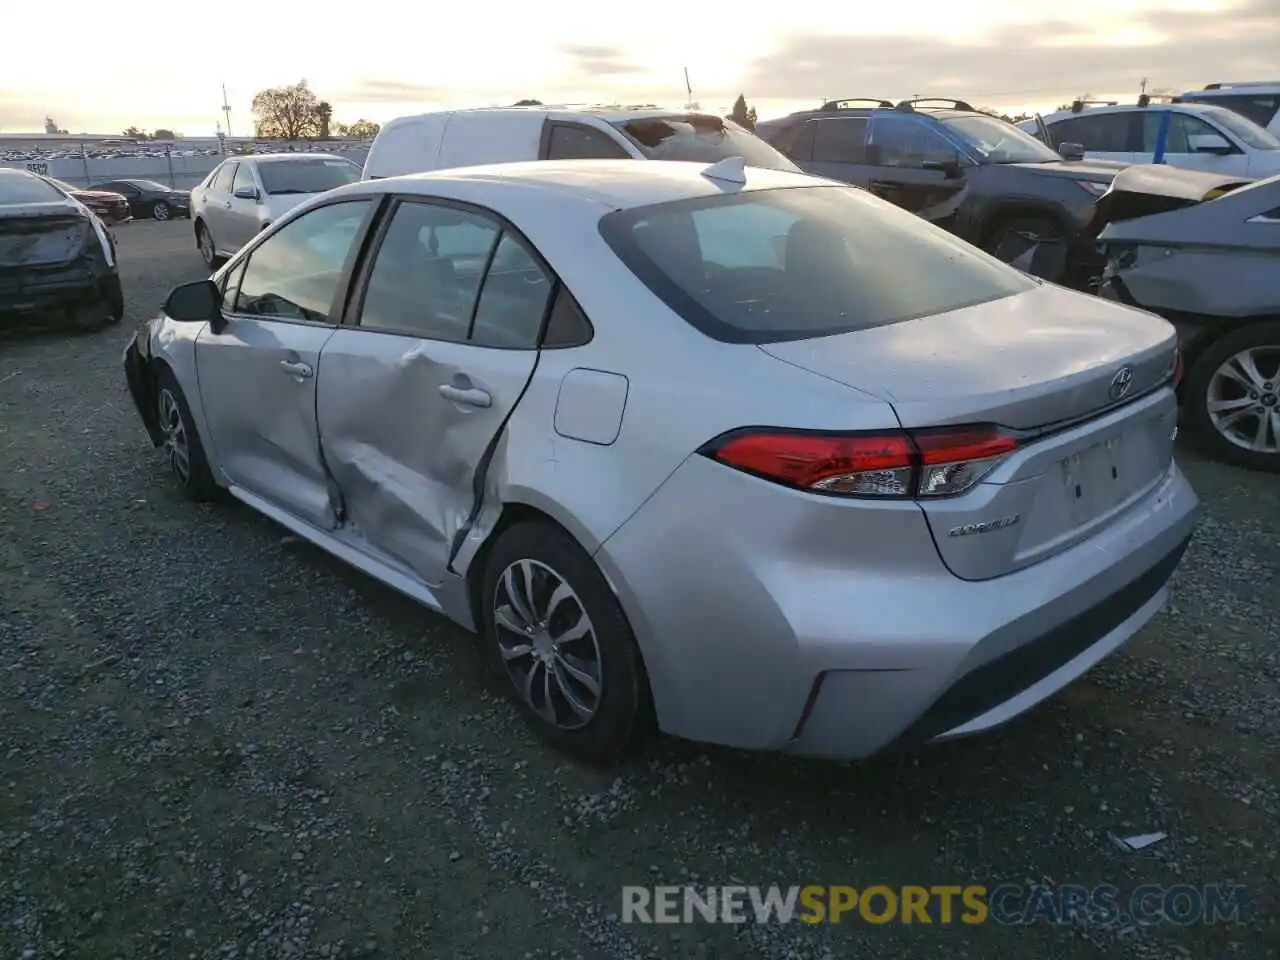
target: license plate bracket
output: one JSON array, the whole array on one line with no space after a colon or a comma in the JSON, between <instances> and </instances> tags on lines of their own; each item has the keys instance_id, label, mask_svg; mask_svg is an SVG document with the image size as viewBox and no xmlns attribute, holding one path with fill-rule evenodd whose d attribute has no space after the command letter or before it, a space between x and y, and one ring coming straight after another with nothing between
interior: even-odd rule
<instances>
[{"instance_id":1,"label":"license plate bracket","mask_svg":"<svg viewBox=\"0 0 1280 960\"><path fill-rule=\"evenodd\" d=\"M1076 524L1083 523L1109 511L1122 501L1128 486L1121 455L1123 439L1120 435L1114 435L1061 459L1060 465L1069 513Z\"/></svg>"}]
</instances>

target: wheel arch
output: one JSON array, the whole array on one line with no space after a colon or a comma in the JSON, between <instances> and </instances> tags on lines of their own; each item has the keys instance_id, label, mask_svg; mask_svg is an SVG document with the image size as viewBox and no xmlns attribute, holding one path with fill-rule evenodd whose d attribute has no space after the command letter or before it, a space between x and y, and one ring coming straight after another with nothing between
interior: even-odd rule
<instances>
[{"instance_id":1,"label":"wheel arch","mask_svg":"<svg viewBox=\"0 0 1280 960\"><path fill-rule=\"evenodd\" d=\"M1062 231L1064 236L1068 234L1067 219L1063 213L1052 204L1032 199L1011 199L995 206L986 214L978 229L978 246L986 250L999 229L1011 220L1022 217L1036 217L1053 221Z\"/></svg>"}]
</instances>

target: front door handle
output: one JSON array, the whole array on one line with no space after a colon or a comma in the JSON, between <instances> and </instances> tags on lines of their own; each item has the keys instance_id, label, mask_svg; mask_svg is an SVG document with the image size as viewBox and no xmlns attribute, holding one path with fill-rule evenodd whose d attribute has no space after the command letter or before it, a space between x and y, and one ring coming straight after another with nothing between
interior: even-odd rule
<instances>
[{"instance_id":1,"label":"front door handle","mask_svg":"<svg viewBox=\"0 0 1280 960\"><path fill-rule=\"evenodd\" d=\"M492 397L487 391L477 388L462 388L453 386L449 384L441 384L438 389L441 396L453 402L480 408L489 408L492 403Z\"/></svg>"},{"instance_id":2,"label":"front door handle","mask_svg":"<svg viewBox=\"0 0 1280 960\"><path fill-rule=\"evenodd\" d=\"M301 379L309 378L313 376L314 371L311 365L300 361L281 360L280 365L281 369L292 376Z\"/></svg>"}]
</instances>

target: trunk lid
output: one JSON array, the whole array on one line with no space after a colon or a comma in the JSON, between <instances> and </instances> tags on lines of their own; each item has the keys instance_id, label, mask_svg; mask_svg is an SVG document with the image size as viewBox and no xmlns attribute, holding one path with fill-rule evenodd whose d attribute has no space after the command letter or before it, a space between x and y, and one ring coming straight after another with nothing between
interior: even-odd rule
<instances>
[{"instance_id":1,"label":"trunk lid","mask_svg":"<svg viewBox=\"0 0 1280 960\"><path fill-rule=\"evenodd\" d=\"M12 269L63 264L75 258L82 251L90 229L84 217L68 204L30 204L18 206L6 206L0 214L0 268Z\"/></svg>"},{"instance_id":2,"label":"trunk lid","mask_svg":"<svg viewBox=\"0 0 1280 960\"><path fill-rule=\"evenodd\" d=\"M944 563L960 578L977 580L1000 576L1042 560L1080 541L1142 498L1167 474L1171 458L1177 406L1172 390L1164 388L1172 372L1177 338L1172 326L1157 317L1047 284L1027 293L947 313L831 337L761 345L773 357L887 400L906 429L989 422L1021 433L1022 445L977 485L958 497L920 500Z\"/></svg>"}]
</instances>

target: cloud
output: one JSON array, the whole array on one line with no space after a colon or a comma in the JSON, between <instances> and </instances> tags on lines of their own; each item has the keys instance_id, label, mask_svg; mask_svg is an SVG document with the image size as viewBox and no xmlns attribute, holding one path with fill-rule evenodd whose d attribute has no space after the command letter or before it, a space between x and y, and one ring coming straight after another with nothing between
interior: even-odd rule
<instances>
[{"instance_id":1,"label":"cloud","mask_svg":"<svg viewBox=\"0 0 1280 960\"><path fill-rule=\"evenodd\" d=\"M1143 77L1151 78L1152 86L1181 91L1209 81L1280 77L1280 4L1275 0L1248 0L1227 12L1152 11L1128 24L1123 38L1087 29L1087 25L1057 20L998 30L975 42L958 43L904 36L795 35L784 39L776 50L752 62L743 85L757 98L806 99L859 96L950 95L997 105L1031 103L1083 93L1136 92ZM1133 43L1140 36L1149 42Z\"/></svg>"},{"instance_id":2,"label":"cloud","mask_svg":"<svg viewBox=\"0 0 1280 960\"><path fill-rule=\"evenodd\" d=\"M571 75L596 76L614 76L644 73L644 68L638 65L620 48L598 45L571 44L563 45L559 50L574 62L566 73Z\"/></svg>"},{"instance_id":3,"label":"cloud","mask_svg":"<svg viewBox=\"0 0 1280 960\"><path fill-rule=\"evenodd\" d=\"M351 87L336 91L330 99L337 102L378 104L387 103L436 102L449 99L451 93L443 88L393 80L369 79L359 81Z\"/></svg>"}]
</instances>

